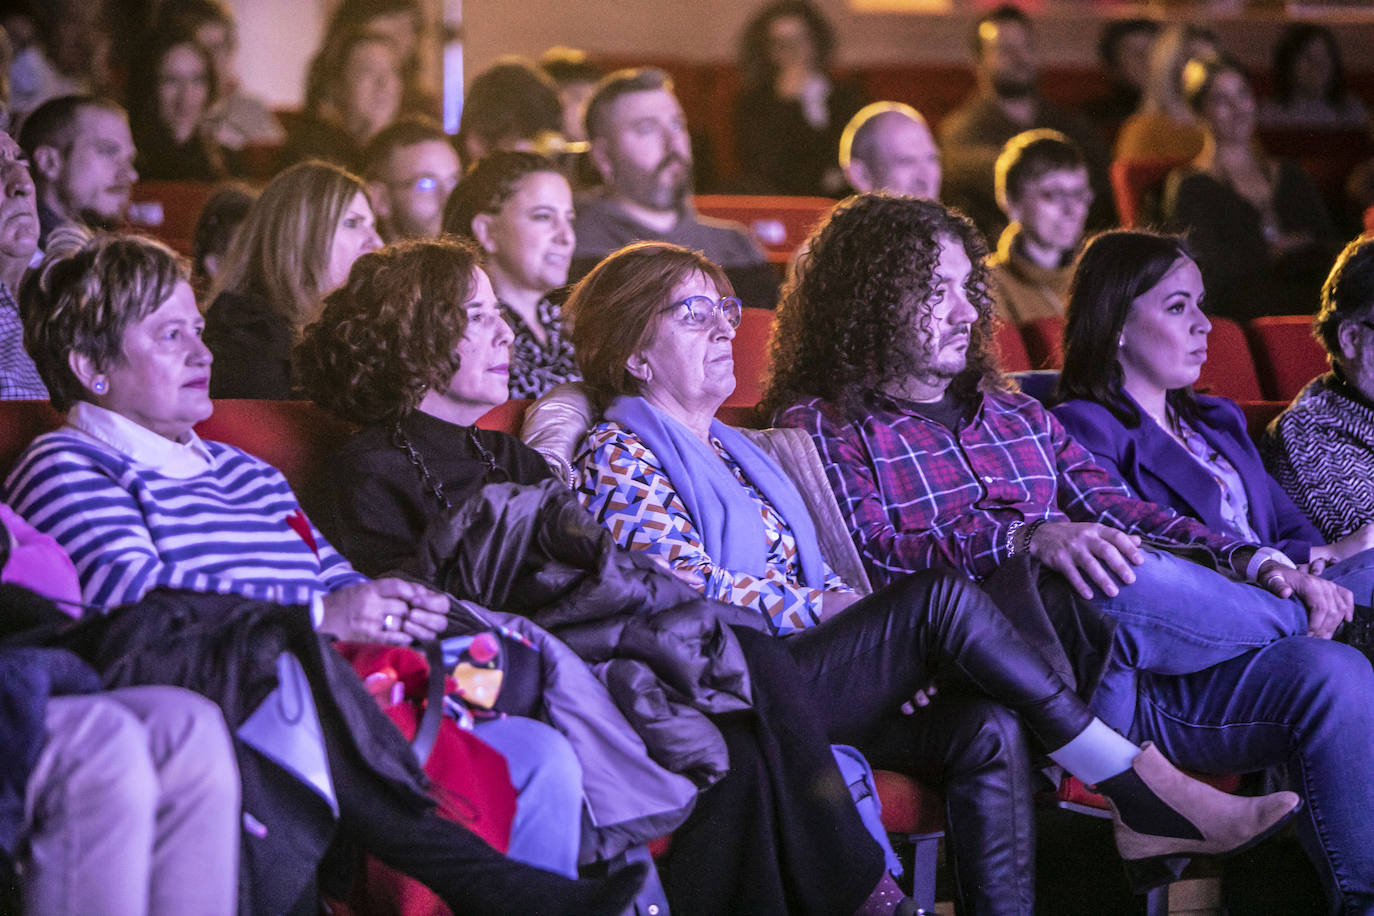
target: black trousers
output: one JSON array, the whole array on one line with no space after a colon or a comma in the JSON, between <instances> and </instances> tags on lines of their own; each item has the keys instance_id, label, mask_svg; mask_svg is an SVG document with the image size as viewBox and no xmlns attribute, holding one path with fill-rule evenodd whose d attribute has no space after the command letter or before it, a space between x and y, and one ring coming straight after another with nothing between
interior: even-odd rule
<instances>
[{"instance_id":1,"label":"black trousers","mask_svg":"<svg viewBox=\"0 0 1374 916\"><path fill-rule=\"evenodd\" d=\"M672 912L678 916L728 914L849 914L858 908L880 879L884 868L882 852L864 827L829 749L826 724L799 684L801 675L784 643L769 635L746 629L735 629L749 664L754 704L752 710L713 717L728 744L730 772L700 795L691 817L673 833L670 854L660 869Z\"/></svg>"},{"instance_id":2,"label":"black trousers","mask_svg":"<svg viewBox=\"0 0 1374 916\"><path fill-rule=\"evenodd\" d=\"M817 627L783 640L803 678L793 688L806 694L833 742L856 745L875 766L906 772L944 792L961 913L1030 913L1033 907L1034 835L1028 747L1023 724L1050 750L1063 745L1087 726L1093 715L975 584L948 571L922 571L898 580ZM941 686L935 702L904 716L899 707L934 680Z\"/></svg>"}]
</instances>

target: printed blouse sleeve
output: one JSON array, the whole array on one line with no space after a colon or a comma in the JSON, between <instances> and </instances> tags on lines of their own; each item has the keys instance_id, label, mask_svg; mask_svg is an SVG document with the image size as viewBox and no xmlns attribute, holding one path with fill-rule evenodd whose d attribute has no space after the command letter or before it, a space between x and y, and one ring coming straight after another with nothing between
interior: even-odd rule
<instances>
[{"instance_id":1,"label":"printed blouse sleeve","mask_svg":"<svg viewBox=\"0 0 1374 916\"><path fill-rule=\"evenodd\" d=\"M655 457L644 444L627 431L612 425L603 425L592 430L588 450L580 459L577 496L620 545L652 554L711 598L759 611L781 632L812 626L818 621L823 590L793 584L771 571L762 578L720 567L706 552L699 535L679 496Z\"/></svg>"}]
</instances>

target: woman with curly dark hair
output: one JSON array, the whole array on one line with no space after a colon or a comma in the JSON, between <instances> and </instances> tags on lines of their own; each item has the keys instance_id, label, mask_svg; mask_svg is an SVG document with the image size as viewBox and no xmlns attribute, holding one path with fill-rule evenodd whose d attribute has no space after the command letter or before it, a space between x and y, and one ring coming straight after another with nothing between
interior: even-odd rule
<instances>
[{"instance_id":1,"label":"woman with curly dark hair","mask_svg":"<svg viewBox=\"0 0 1374 916\"><path fill-rule=\"evenodd\" d=\"M816 6L807 0L779 0L759 10L741 35L739 64L743 75L743 88L736 102L734 114L738 157L748 179L761 192L837 196L846 186L836 162L836 152L843 127L865 102L857 86L833 79L828 72L834 47L834 31Z\"/></svg>"},{"instance_id":2,"label":"woman with curly dark hair","mask_svg":"<svg viewBox=\"0 0 1374 916\"><path fill-rule=\"evenodd\" d=\"M344 286L326 298L321 319L308 327L293 357L306 395L333 414L364 427L338 455L342 486L337 499L335 524L343 553L356 558L362 569L393 570L413 554L428 517L434 480L452 504L461 503L467 487L480 487L493 460L509 481L533 484L550 476L546 464L511 436L473 426L484 413L507 400L511 332L501 314L475 246L468 242L427 240L397 244L360 258ZM425 474L417 477L411 455L423 456Z\"/></svg>"},{"instance_id":3,"label":"woman with curly dark hair","mask_svg":"<svg viewBox=\"0 0 1374 916\"><path fill-rule=\"evenodd\" d=\"M974 262L966 293L978 314L970 328L966 366L950 386L957 397L972 397L981 385L1005 387L993 348L994 303L988 286L987 249L980 233L967 219L953 216L939 204L883 195L861 195L841 201L811 236L808 251L782 293L770 346L770 368L759 410L761 417L772 418L803 396L819 397L848 409L858 407L863 396L890 381L910 376L916 355L904 350L911 314L892 310L882 291L894 286L910 290L914 306L930 297L939 247L934 240L953 232ZM856 282L850 264L871 264L867 282ZM845 219L851 207L863 212L864 219ZM918 315L917 321L929 322L929 315Z\"/></svg>"},{"instance_id":4,"label":"woman with curly dark hair","mask_svg":"<svg viewBox=\"0 0 1374 916\"><path fill-rule=\"evenodd\" d=\"M634 565L553 477L543 459L513 436L472 426L485 411L506 399L505 378L510 336L471 244L446 240L405 243L359 258L347 284L328 298L321 320L309 328L295 355L302 382L315 402L365 428L344 445L336 460L337 538L341 551L365 569L423 566L452 520L487 515L493 488L511 497L495 513L508 520L527 512L559 519L554 534L563 552L556 563L533 559L520 542L540 539L501 528L484 529L453 549L458 563L473 561L508 583L509 602L467 578L461 585L439 569L432 578L457 596L544 622L558 636L567 625L585 658L596 623L570 617L569 608L589 587L578 575L590 555L611 554L612 564ZM749 705L707 707L711 737L685 727L682 713L658 727L673 747L625 773L626 759L606 753L617 723L594 720L596 741L575 743L587 783L587 805L599 830L646 840L671 829L693 812L675 832L664 883L672 909L681 913L850 913L877 882L883 859L845 791L831 751L789 682L781 692L768 689L761 672L790 666L770 639L728 631L711 639L674 641L679 688L685 671L715 670L716 658L733 658L735 639L746 657ZM705 601L652 563L638 565L644 586L601 572L597 578L614 583L610 605L623 605L634 619L618 625L633 633L656 612L660 594L673 595L672 616L731 614L725 606ZM630 822L614 812L638 813L684 771L693 775L700 797L689 783L681 817ZM871 916L890 913L901 896L890 877L879 886ZM721 768L709 774L701 761L715 754L712 743L720 744ZM786 884L783 875L796 870L810 883ZM736 689L718 677L713 689L733 694ZM568 683L566 668L543 683ZM554 582L557 601L538 598ZM681 623L653 624L676 635ZM547 700L552 722L567 722ZM791 837L775 850L772 837Z\"/></svg>"},{"instance_id":5,"label":"woman with curly dark hair","mask_svg":"<svg viewBox=\"0 0 1374 916\"><path fill-rule=\"evenodd\" d=\"M472 425L492 407L505 401L508 353L511 337L472 244L448 239L398 243L359 259L344 286L327 297L321 319L308 327L294 357L308 396L331 413L364 427L345 443L335 458L333 515L340 551L368 570L412 569L427 527L448 507L461 506L486 482L536 484L551 476L546 463L511 436ZM581 843L583 771L566 739L526 715L478 717L475 733L506 756L518 797L508 856L571 877L576 877Z\"/></svg>"}]
</instances>

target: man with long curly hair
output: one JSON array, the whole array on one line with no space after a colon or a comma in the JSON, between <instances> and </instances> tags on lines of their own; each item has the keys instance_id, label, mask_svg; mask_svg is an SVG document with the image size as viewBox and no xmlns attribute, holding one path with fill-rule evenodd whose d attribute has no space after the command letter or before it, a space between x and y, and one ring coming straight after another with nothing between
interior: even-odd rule
<instances>
[{"instance_id":1,"label":"man with long curly hair","mask_svg":"<svg viewBox=\"0 0 1374 916\"><path fill-rule=\"evenodd\" d=\"M1357 910L1374 902L1374 851L1358 812L1374 802L1374 778L1352 778L1339 760L1374 747L1374 717L1364 708L1374 696L1374 679L1348 646L1290 636L1329 636L1353 611L1350 592L1295 569L1281 557L1134 497L1070 437L1043 406L1002 379L991 347L993 302L987 290L986 250L971 222L934 202L864 194L841 202L809 238L809 251L782 295L763 407L778 424L806 429L818 447L846 523L876 588L912 570L950 566L981 582L1031 563L1027 589L1037 588L1052 620L1061 626L1075 593L1115 626L1093 690L1093 711L1136 741L1153 740L1183 766L1210 772L1243 771L1287 762L1308 805L1297 819L1299 833L1333 900Z\"/></svg>"}]
</instances>

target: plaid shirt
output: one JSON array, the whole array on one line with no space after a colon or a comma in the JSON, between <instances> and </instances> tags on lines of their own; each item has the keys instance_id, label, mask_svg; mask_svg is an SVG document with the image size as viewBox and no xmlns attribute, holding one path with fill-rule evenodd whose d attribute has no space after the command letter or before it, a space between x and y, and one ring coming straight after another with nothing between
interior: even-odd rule
<instances>
[{"instance_id":1,"label":"plaid shirt","mask_svg":"<svg viewBox=\"0 0 1374 916\"><path fill-rule=\"evenodd\" d=\"M23 347L23 329L16 302L11 292L4 283L0 283L0 400L49 400L49 394L32 359Z\"/></svg>"},{"instance_id":2,"label":"plaid shirt","mask_svg":"<svg viewBox=\"0 0 1374 916\"><path fill-rule=\"evenodd\" d=\"M817 445L831 485L876 588L913 569L952 566L979 580L989 575L1009 556L1008 542L1013 522L1051 521L1099 522L1132 533L1178 543L1203 544L1225 562L1244 541L1215 532L1172 510L1133 498L1122 484L1097 465L1089 452L1069 437L1060 424L1038 401L1019 393L986 390L973 416L954 432L883 395L872 395L863 416L852 420L820 398L802 402L781 413L776 423L807 430Z\"/></svg>"}]
</instances>

